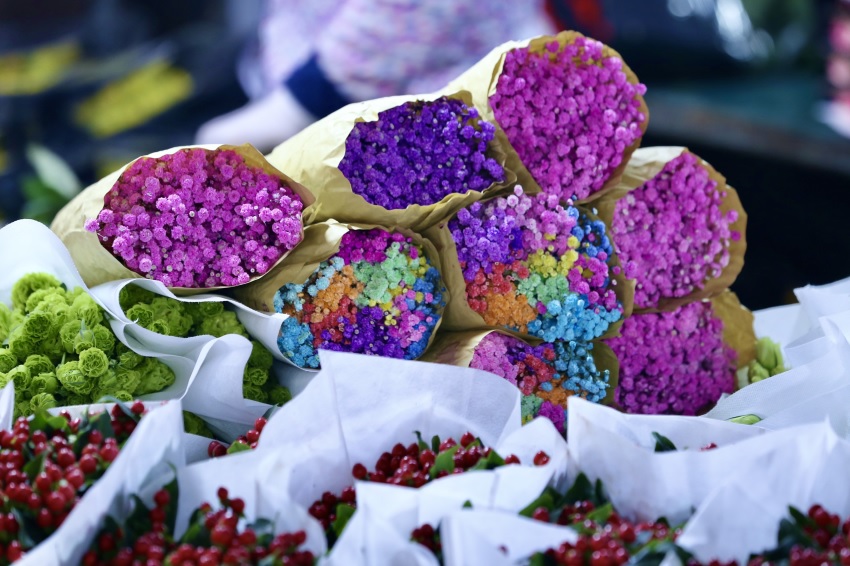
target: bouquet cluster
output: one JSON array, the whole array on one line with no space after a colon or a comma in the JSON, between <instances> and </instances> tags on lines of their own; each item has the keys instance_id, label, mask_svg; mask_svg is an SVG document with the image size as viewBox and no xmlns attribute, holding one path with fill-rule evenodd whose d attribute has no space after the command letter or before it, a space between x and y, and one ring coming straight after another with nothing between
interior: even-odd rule
<instances>
[{"instance_id":1,"label":"bouquet cluster","mask_svg":"<svg viewBox=\"0 0 850 566\"><path fill-rule=\"evenodd\" d=\"M638 314L626 319L621 329L621 336L606 341L620 361L619 384L616 393L616 401L622 409L630 413L694 415L717 401L723 393L734 392L737 354L723 339L724 321L715 314L711 302L696 302L687 304L672 312Z\"/></svg>"},{"instance_id":2,"label":"bouquet cluster","mask_svg":"<svg viewBox=\"0 0 850 566\"><path fill-rule=\"evenodd\" d=\"M665 164L658 174L617 201L611 228L621 260L636 263L637 284L635 294L635 306L646 308L657 308L660 300L683 297L703 288L707 280L717 278L730 263L730 243L741 239L741 233L731 227L739 219L737 210L723 211L721 207L727 194L697 157L686 151Z\"/></svg>"},{"instance_id":3,"label":"bouquet cluster","mask_svg":"<svg viewBox=\"0 0 850 566\"><path fill-rule=\"evenodd\" d=\"M302 240L302 200L285 181L248 162L242 154L233 149L210 150L195 148L155 157L143 157L132 163L105 196L103 210L86 222L85 229L96 233L101 244L130 270L144 277L158 280L169 286L190 288L241 285L264 273Z\"/></svg>"},{"instance_id":4,"label":"bouquet cluster","mask_svg":"<svg viewBox=\"0 0 850 566\"><path fill-rule=\"evenodd\" d=\"M491 372L502 377L518 387L522 393L522 422L528 422L538 416L549 418L560 432L565 433L566 410L569 396L577 395L596 403L605 398L609 385L610 372L606 369L600 371L597 367L593 355L594 343L570 341L560 341L532 346L518 338L491 331L475 347L469 367Z\"/></svg>"},{"instance_id":5,"label":"bouquet cluster","mask_svg":"<svg viewBox=\"0 0 850 566\"><path fill-rule=\"evenodd\" d=\"M51 275L43 273L30 273L18 280L12 288L12 309L0 303L0 335L7 345L0 349L0 384L15 382L15 415L26 416L39 410L64 405L79 405L97 401L106 395L127 402L139 396L160 391L174 383L175 375L169 367L155 358L144 358L119 342L106 321L104 311L82 288L66 290L60 281Z\"/></svg>"},{"instance_id":6,"label":"bouquet cluster","mask_svg":"<svg viewBox=\"0 0 850 566\"><path fill-rule=\"evenodd\" d=\"M126 285L121 290L119 299L121 307L128 318L146 329L168 336L183 337L205 335L219 337L229 334L235 334L251 339L249 334L234 312L225 309L224 303L219 301L185 302L159 295L135 285ZM251 340L252 352L243 374L243 394L246 399L277 405L283 404L291 398L291 394L287 388L278 384L271 374L274 359L271 353L256 340Z\"/></svg>"},{"instance_id":7,"label":"bouquet cluster","mask_svg":"<svg viewBox=\"0 0 850 566\"><path fill-rule=\"evenodd\" d=\"M555 39L538 46L535 41L529 46L510 50L504 56L504 64L489 101L496 119L523 163L542 190L563 200L584 200L601 190L640 141L648 118L643 106L644 86L631 77L621 58L599 42L576 34L574 39L564 44Z\"/></svg>"},{"instance_id":8,"label":"bouquet cluster","mask_svg":"<svg viewBox=\"0 0 850 566\"><path fill-rule=\"evenodd\" d=\"M445 301L443 283L439 272L424 252L424 248L409 236L379 228L364 230L351 229L343 235L337 252L322 262L303 283L288 283L280 288L274 297L274 310L290 315L282 325L279 340L280 351L299 367L319 367L317 349L324 349L415 360L421 356L440 320Z\"/></svg>"},{"instance_id":9,"label":"bouquet cluster","mask_svg":"<svg viewBox=\"0 0 850 566\"><path fill-rule=\"evenodd\" d=\"M482 192L505 179L505 170L497 160L489 156L488 148L495 136L495 126L479 119L477 110L466 105L462 100L443 97L433 101L412 101L378 113L377 121L362 121L356 123L345 141L345 154L339 165L340 170L350 182L352 191L370 203L388 209L402 209L412 205L433 205L452 193L462 194L472 191Z\"/></svg>"},{"instance_id":10,"label":"bouquet cluster","mask_svg":"<svg viewBox=\"0 0 850 566\"><path fill-rule=\"evenodd\" d=\"M486 324L526 333L549 342L560 340L590 341L601 336L623 315L623 306L618 300L612 282L613 249L603 222L592 218L573 206L561 207L556 196L543 194L528 196L517 186L513 195L475 203L461 211L448 223L465 284L466 303Z\"/></svg>"}]
</instances>

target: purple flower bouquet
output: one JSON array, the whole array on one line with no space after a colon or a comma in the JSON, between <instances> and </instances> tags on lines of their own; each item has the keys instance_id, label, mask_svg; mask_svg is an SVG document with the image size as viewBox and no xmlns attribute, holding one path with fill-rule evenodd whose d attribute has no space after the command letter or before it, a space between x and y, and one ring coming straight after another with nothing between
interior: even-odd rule
<instances>
[{"instance_id":1,"label":"purple flower bouquet","mask_svg":"<svg viewBox=\"0 0 850 566\"><path fill-rule=\"evenodd\" d=\"M620 185L599 202L600 215L608 221L616 248L622 261L635 264L636 277L635 306L636 312L649 312L674 309L686 303L717 295L732 284L742 268L745 249L746 216L736 192L726 184L725 178L703 160L681 147L640 148L631 158Z\"/></svg>"},{"instance_id":2,"label":"purple flower bouquet","mask_svg":"<svg viewBox=\"0 0 850 566\"><path fill-rule=\"evenodd\" d=\"M736 370L747 365L754 356L755 338L752 329L752 314L740 305L734 293L728 291L710 301L688 303L671 312L635 314L626 320L621 328L621 336L605 340L619 360L619 381L615 394L615 402L623 410L630 413L696 415L708 410L724 393L732 393L737 387Z\"/></svg>"},{"instance_id":3,"label":"purple flower bouquet","mask_svg":"<svg viewBox=\"0 0 850 566\"><path fill-rule=\"evenodd\" d=\"M540 187L545 193L556 195L562 201L586 202L597 198L616 184L631 155L639 145L648 123L648 111L643 96L645 89L617 52L599 42L572 31L564 31L555 36L543 36L527 42L511 42L498 47L480 62L446 87L446 93L463 88L472 92L474 103L485 119L492 120L503 129L511 146L524 167L517 170L518 181L526 188Z\"/></svg>"},{"instance_id":4,"label":"purple flower bouquet","mask_svg":"<svg viewBox=\"0 0 850 566\"><path fill-rule=\"evenodd\" d=\"M504 133L479 116L479 111L471 105L468 92L435 98L406 96L386 98L350 105L309 127L274 150L269 156L270 162L289 172L314 191L321 202L313 221L329 220L398 226L421 231L443 220L465 205L503 193L517 181L512 167L506 165Z\"/></svg>"},{"instance_id":5,"label":"purple flower bouquet","mask_svg":"<svg viewBox=\"0 0 850 566\"><path fill-rule=\"evenodd\" d=\"M319 368L318 350L323 349L405 359L418 359L430 343L441 320L446 294L433 244L404 229L388 229L371 225L349 225L330 222L311 225L305 231L305 241L270 276L236 291L240 301L258 310L289 315L281 326L278 344L281 354L301 368Z\"/></svg>"},{"instance_id":6,"label":"purple flower bouquet","mask_svg":"<svg viewBox=\"0 0 850 566\"><path fill-rule=\"evenodd\" d=\"M498 375L516 386L522 393L522 418L524 423L540 416L549 418L561 432L565 432L565 418L570 396L578 396L593 402L613 399L617 376L617 360L610 349L602 342L562 341L534 345L501 331L441 332L421 360L484 370Z\"/></svg>"},{"instance_id":7,"label":"purple flower bouquet","mask_svg":"<svg viewBox=\"0 0 850 566\"><path fill-rule=\"evenodd\" d=\"M91 286L115 279L142 277L157 280L174 289L190 292L243 285L264 275L298 245L303 237L302 215L315 199L306 189L273 167L251 145L177 148L142 157L85 190L59 213L51 227L67 246L86 283Z\"/></svg>"}]
</instances>

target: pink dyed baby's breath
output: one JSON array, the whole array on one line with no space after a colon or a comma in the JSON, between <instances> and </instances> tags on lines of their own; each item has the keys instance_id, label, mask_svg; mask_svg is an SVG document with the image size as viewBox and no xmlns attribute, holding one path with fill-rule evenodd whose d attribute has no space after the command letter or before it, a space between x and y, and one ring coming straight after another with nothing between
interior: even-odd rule
<instances>
[{"instance_id":1,"label":"pink dyed baby's breath","mask_svg":"<svg viewBox=\"0 0 850 566\"><path fill-rule=\"evenodd\" d=\"M105 206L96 219L87 220L84 228L97 234L103 246L132 271L172 286L191 287L234 286L250 281L248 273L263 274L279 259L299 243L302 236L302 200L280 180L246 163L243 157L233 150L209 150L193 148L156 158L141 158L131 164L104 198Z\"/></svg>"}]
</instances>

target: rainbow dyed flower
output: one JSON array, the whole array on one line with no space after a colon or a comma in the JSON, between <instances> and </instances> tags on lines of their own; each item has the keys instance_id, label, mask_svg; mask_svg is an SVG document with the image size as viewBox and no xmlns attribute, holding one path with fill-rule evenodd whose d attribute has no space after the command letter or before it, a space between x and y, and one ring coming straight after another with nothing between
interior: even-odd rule
<instances>
[{"instance_id":1,"label":"rainbow dyed flower","mask_svg":"<svg viewBox=\"0 0 850 566\"><path fill-rule=\"evenodd\" d=\"M465 299L470 308L481 316L485 324L526 333L549 342L560 340L590 341L601 336L622 317L623 308L614 291L609 267L613 250L603 222L592 219L571 205L566 208L559 205L557 196L542 194L527 197L518 186L513 195L475 203L459 212L448 224L457 252L466 287Z\"/></svg>"},{"instance_id":2,"label":"rainbow dyed flower","mask_svg":"<svg viewBox=\"0 0 850 566\"><path fill-rule=\"evenodd\" d=\"M424 352L439 321L445 304L443 283L439 272L425 255L423 247L401 233L375 228L367 230L350 230L343 236L337 253L321 263L305 282L285 284L274 296L274 310L291 315L282 325L278 342L281 352L299 367L319 368L318 350L323 349L407 359L416 359Z\"/></svg>"},{"instance_id":3,"label":"rainbow dyed flower","mask_svg":"<svg viewBox=\"0 0 850 566\"><path fill-rule=\"evenodd\" d=\"M661 299L682 297L703 288L708 279L718 277L730 261L730 244L742 235L730 228L739 216L734 209L724 213L721 209L726 192L717 189L717 182L711 179L708 171L692 153L685 152L667 163L659 174L628 194L617 202L611 228L621 260L636 264L636 279L635 304L640 307L651 308L657 307Z\"/></svg>"},{"instance_id":4,"label":"rainbow dyed flower","mask_svg":"<svg viewBox=\"0 0 850 566\"><path fill-rule=\"evenodd\" d=\"M523 422L527 422L538 416L549 418L561 432L565 432L566 411L569 397L577 395L594 402L603 400L609 386L610 370L601 371L597 369L592 352L594 345L590 343L572 341L568 342L544 343L534 347L517 338L492 331L482 339L474 349L470 367L490 372L502 377L518 387L523 395L521 404Z\"/></svg>"},{"instance_id":5,"label":"rainbow dyed flower","mask_svg":"<svg viewBox=\"0 0 850 566\"><path fill-rule=\"evenodd\" d=\"M722 394L734 392L737 353L723 342L723 321L715 316L710 302L695 302L683 306L673 312L638 314L626 319L621 329L621 336L606 341L618 358L620 366L619 382L616 392L616 402L628 413L694 415L718 401Z\"/></svg>"},{"instance_id":6,"label":"rainbow dyed flower","mask_svg":"<svg viewBox=\"0 0 850 566\"><path fill-rule=\"evenodd\" d=\"M302 202L299 196L280 179L246 163L244 157L234 150L193 148L180 150L157 158L142 157L131 164L104 198L104 207L95 219L88 220L84 228L97 234L102 245L129 269L144 277L158 280L169 286L192 288L241 285L266 272L302 239Z\"/></svg>"},{"instance_id":7,"label":"rainbow dyed flower","mask_svg":"<svg viewBox=\"0 0 850 566\"><path fill-rule=\"evenodd\" d=\"M346 152L338 168L350 182L353 192L361 196L369 203L389 209L402 209L412 205L431 205L451 194L487 190L492 184L505 180L505 171L498 161L489 156L488 145L495 137L495 126L479 119L477 110L456 99L442 97L433 101L414 101L380 112L376 121L356 123L345 142Z\"/></svg>"},{"instance_id":8,"label":"rainbow dyed flower","mask_svg":"<svg viewBox=\"0 0 850 566\"><path fill-rule=\"evenodd\" d=\"M600 190L622 161L626 150L642 137L642 124L648 119L641 109L645 85L630 82L621 59L615 56L605 56L603 43L580 36L562 48L557 40L548 44L542 54L523 47L506 53L503 69L489 102L496 119L524 164L544 192L558 196L562 200L582 200Z\"/></svg>"}]
</instances>

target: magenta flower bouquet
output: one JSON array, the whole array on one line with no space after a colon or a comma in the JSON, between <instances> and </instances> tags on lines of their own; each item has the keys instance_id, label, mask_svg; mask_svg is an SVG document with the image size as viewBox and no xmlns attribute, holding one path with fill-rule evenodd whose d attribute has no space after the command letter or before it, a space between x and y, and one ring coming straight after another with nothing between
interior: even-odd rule
<instances>
[{"instance_id":1,"label":"magenta flower bouquet","mask_svg":"<svg viewBox=\"0 0 850 566\"><path fill-rule=\"evenodd\" d=\"M741 271L746 244L745 240L746 216L736 192L726 184L725 178L699 157L680 147L641 148L632 157L619 186L599 202L600 215L609 221L615 246L622 261L635 265L635 308L638 312L673 309L688 302L714 296L730 286Z\"/></svg>"},{"instance_id":2,"label":"magenta flower bouquet","mask_svg":"<svg viewBox=\"0 0 850 566\"><path fill-rule=\"evenodd\" d=\"M498 375L518 388L522 395L522 419L525 424L539 416L549 418L560 432L565 432L565 422L569 399L575 395L593 402L611 401L617 384L617 360L608 346L601 342L559 341L552 343L545 342L535 345L504 332L471 330L463 332L441 332L421 360L483 370Z\"/></svg>"},{"instance_id":3,"label":"magenta flower bouquet","mask_svg":"<svg viewBox=\"0 0 850 566\"><path fill-rule=\"evenodd\" d=\"M262 276L291 251L303 238L303 216L305 209L313 203L313 197L306 189L269 165L255 149L246 145L241 147L223 146L211 149L198 147L175 149L139 158L124 168L86 189L59 213L51 227L68 247L86 283L93 285L116 279L139 277L154 279L176 289L209 289L243 285Z\"/></svg>"},{"instance_id":4,"label":"magenta flower bouquet","mask_svg":"<svg viewBox=\"0 0 850 566\"><path fill-rule=\"evenodd\" d=\"M524 167L517 171L518 181L526 188L540 187L545 193L555 195L562 201L586 202L595 199L615 185L630 156L639 145L648 123L648 112L643 96L645 89L617 52L597 41L569 31L524 42L511 42L498 47L480 62L445 88L446 93L462 88L472 92L474 103L485 119L491 119L502 128Z\"/></svg>"},{"instance_id":5,"label":"magenta flower bouquet","mask_svg":"<svg viewBox=\"0 0 850 566\"><path fill-rule=\"evenodd\" d=\"M515 181L514 167L506 164L504 134L490 121L482 119L467 93L454 93L447 96L405 96L385 98L349 105L311 126L278 147L268 156L271 163L289 172L314 191L321 203L313 221L329 220L397 226L421 231L437 223L470 203L504 193Z\"/></svg>"},{"instance_id":6,"label":"magenta flower bouquet","mask_svg":"<svg viewBox=\"0 0 850 566\"><path fill-rule=\"evenodd\" d=\"M737 389L736 370L747 365L754 356L755 338L752 329L752 314L740 305L735 294L728 291L712 300L688 303L671 312L636 314L627 319L621 328L621 336L605 340L618 358L620 368L619 381L615 394L615 402L623 410L630 413L696 415L708 410L724 393L731 393Z\"/></svg>"}]
</instances>

